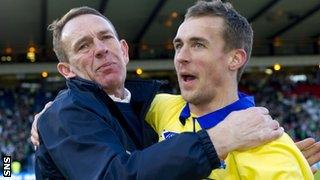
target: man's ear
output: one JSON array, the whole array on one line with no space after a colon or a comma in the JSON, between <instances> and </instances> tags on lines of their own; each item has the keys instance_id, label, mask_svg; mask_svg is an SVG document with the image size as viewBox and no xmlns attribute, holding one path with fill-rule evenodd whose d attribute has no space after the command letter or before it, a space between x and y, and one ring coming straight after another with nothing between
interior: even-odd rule
<instances>
[{"instance_id":1,"label":"man's ear","mask_svg":"<svg viewBox=\"0 0 320 180\"><path fill-rule=\"evenodd\" d=\"M123 56L125 59L126 64L128 64L129 60L129 47L126 41L122 39L123 40L120 40L121 47L123 55Z\"/></svg>"},{"instance_id":2,"label":"man's ear","mask_svg":"<svg viewBox=\"0 0 320 180\"><path fill-rule=\"evenodd\" d=\"M57 68L60 74L64 76L66 79L71 78L76 76L76 74L72 71L69 63L64 62L60 62L57 64Z\"/></svg>"},{"instance_id":3,"label":"man's ear","mask_svg":"<svg viewBox=\"0 0 320 180\"><path fill-rule=\"evenodd\" d=\"M247 55L244 49L236 49L231 52L231 58L228 64L229 69L233 71L240 69L240 68L246 64L247 60Z\"/></svg>"}]
</instances>

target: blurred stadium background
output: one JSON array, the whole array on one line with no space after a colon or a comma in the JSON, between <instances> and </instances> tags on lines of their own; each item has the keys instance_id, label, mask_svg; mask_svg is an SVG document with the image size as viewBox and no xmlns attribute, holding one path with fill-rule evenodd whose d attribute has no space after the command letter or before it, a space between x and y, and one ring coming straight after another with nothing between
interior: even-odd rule
<instances>
[{"instance_id":1,"label":"blurred stadium background","mask_svg":"<svg viewBox=\"0 0 320 180\"><path fill-rule=\"evenodd\" d=\"M57 60L52 50L52 40L51 35L46 29L49 24L72 8L86 5L98 10L112 21L121 37L127 40L130 46L130 53L131 61L128 67L128 78L158 79L164 83L163 92L177 93L179 92L172 61L174 53L171 42L187 8L193 4L195 0L63 0L0 0L0 58L0 139L1 161L4 154L11 155L15 163L13 169L17 174L16 179L33 179L34 151L29 139L30 129L34 114L40 111L46 102L53 99L57 93L65 86L64 79L57 73L56 66ZM240 86L243 91L255 95L258 104L269 108L272 114L281 124L294 140L312 137L320 141L320 0L229 0L238 11L247 18L252 25L255 33L253 51L253 55L241 81Z\"/></svg>"}]
</instances>

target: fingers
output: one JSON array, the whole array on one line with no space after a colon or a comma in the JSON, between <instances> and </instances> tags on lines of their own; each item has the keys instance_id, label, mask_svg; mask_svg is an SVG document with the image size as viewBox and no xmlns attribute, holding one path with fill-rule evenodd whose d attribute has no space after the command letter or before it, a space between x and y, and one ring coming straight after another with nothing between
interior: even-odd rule
<instances>
[{"instance_id":1,"label":"fingers","mask_svg":"<svg viewBox=\"0 0 320 180\"><path fill-rule=\"evenodd\" d=\"M278 121L274 120L273 119L270 123L270 128L271 126L272 130L276 130L279 129L280 125ZM283 128L282 129L283 131Z\"/></svg>"},{"instance_id":2,"label":"fingers","mask_svg":"<svg viewBox=\"0 0 320 180\"><path fill-rule=\"evenodd\" d=\"M302 150L307 149L315 143L315 139L311 138L308 138L301 141L297 142L296 143L297 147L301 150L299 151L304 151Z\"/></svg>"},{"instance_id":3,"label":"fingers","mask_svg":"<svg viewBox=\"0 0 320 180\"><path fill-rule=\"evenodd\" d=\"M45 106L45 108L40 112L43 112L49 107L52 105L53 101L49 101Z\"/></svg>"},{"instance_id":4,"label":"fingers","mask_svg":"<svg viewBox=\"0 0 320 180\"><path fill-rule=\"evenodd\" d=\"M36 125L36 122L33 122L31 132L31 138L30 138L33 145L35 146L39 146L39 138Z\"/></svg>"},{"instance_id":5,"label":"fingers","mask_svg":"<svg viewBox=\"0 0 320 180\"><path fill-rule=\"evenodd\" d=\"M320 161L320 152L318 152L318 153L314 155L309 157L310 158L307 158L308 163L312 166L313 165Z\"/></svg>"},{"instance_id":6,"label":"fingers","mask_svg":"<svg viewBox=\"0 0 320 180\"><path fill-rule=\"evenodd\" d=\"M267 128L271 128L273 130L277 130L280 126L279 122L278 121L273 119L270 115L263 115L263 117L267 126L265 127Z\"/></svg>"},{"instance_id":7,"label":"fingers","mask_svg":"<svg viewBox=\"0 0 320 180\"><path fill-rule=\"evenodd\" d=\"M249 108L249 109L253 110L251 111L258 110L260 113L265 114L269 114L269 110L267 108L263 107L253 107Z\"/></svg>"},{"instance_id":8,"label":"fingers","mask_svg":"<svg viewBox=\"0 0 320 180\"><path fill-rule=\"evenodd\" d=\"M306 158L309 164L312 165L320 161L320 142L318 142L314 144L309 148L302 151L303 154Z\"/></svg>"},{"instance_id":9,"label":"fingers","mask_svg":"<svg viewBox=\"0 0 320 180\"><path fill-rule=\"evenodd\" d=\"M316 174L317 170L317 168L315 167L311 167L312 173L315 174Z\"/></svg>"},{"instance_id":10,"label":"fingers","mask_svg":"<svg viewBox=\"0 0 320 180\"><path fill-rule=\"evenodd\" d=\"M34 122L32 124L31 134L34 138L38 139L37 126L38 121L39 117L41 114L36 114L34 118Z\"/></svg>"},{"instance_id":11,"label":"fingers","mask_svg":"<svg viewBox=\"0 0 320 180\"><path fill-rule=\"evenodd\" d=\"M43 108L41 112L36 115L38 117L42 114L51 106L53 102L52 101L48 101L50 102L46 103L45 107Z\"/></svg>"},{"instance_id":12,"label":"fingers","mask_svg":"<svg viewBox=\"0 0 320 180\"><path fill-rule=\"evenodd\" d=\"M310 157L311 156L317 154L315 153L320 153L320 142L316 142L318 143L315 143L311 146L308 148L303 150L303 152L306 158Z\"/></svg>"},{"instance_id":13,"label":"fingers","mask_svg":"<svg viewBox=\"0 0 320 180\"><path fill-rule=\"evenodd\" d=\"M47 103L40 113L36 114L34 117L34 122L32 123L31 136L30 138L33 145L35 146L39 146L39 137L37 127L38 120L41 115L51 106L53 102L51 101Z\"/></svg>"},{"instance_id":14,"label":"fingers","mask_svg":"<svg viewBox=\"0 0 320 180\"><path fill-rule=\"evenodd\" d=\"M46 103L45 107L37 114L35 115L35 119L36 121L39 117L40 116L52 105L53 101L48 101L50 102Z\"/></svg>"},{"instance_id":15,"label":"fingers","mask_svg":"<svg viewBox=\"0 0 320 180\"><path fill-rule=\"evenodd\" d=\"M264 119L268 121L271 120L273 120L271 116L268 114L267 115L263 115Z\"/></svg>"},{"instance_id":16,"label":"fingers","mask_svg":"<svg viewBox=\"0 0 320 180\"><path fill-rule=\"evenodd\" d=\"M268 142L274 140L278 138L283 134L284 130L280 125L278 121L272 119L270 115L264 115L264 117L266 125L263 128L262 126L261 132L262 136L261 140L265 142Z\"/></svg>"},{"instance_id":17,"label":"fingers","mask_svg":"<svg viewBox=\"0 0 320 180\"><path fill-rule=\"evenodd\" d=\"M273 131L270 132L268 136L265 140L268 142L272 141L282 136L284 132L284 131L283 127L278 127L278 128L273 130Z\"/></svg>"},{"instance_id":18,"label":"fingers","mask_svg":"<svg viewBox=\"0 0 320 180\"><path fill-rule=\"evenodd\" d=\"M33 145L37 147L39 146L39 139L34 137L35 136L31 136L31 138L30 138Z\"/></svg>"},{"instance_id":19,"label":"fingers","mask_svg":"<svg viewBox=\"0 0 320 180\"><path fill-rule=\"evenodd\" d=\"M41 113L37 114L34 116L34 122L32 123L31 134L31 138L30 136L31 141L34 146L39 146L39 138L37 130L37 122L39 118L40 114Z\"/></svg>"},{"instance_id":20,"label":"fingers","mask_svg":"<svg viewBox=\"0 0 320 180\"><path fill-rule=\"evenodd\" d=\"M320 142L314 142L316 141L312 138L308 138L296 143L297 146L301 151L307 160L310 165L311 166L320 161Z\"/></svg>"}]
</instances>

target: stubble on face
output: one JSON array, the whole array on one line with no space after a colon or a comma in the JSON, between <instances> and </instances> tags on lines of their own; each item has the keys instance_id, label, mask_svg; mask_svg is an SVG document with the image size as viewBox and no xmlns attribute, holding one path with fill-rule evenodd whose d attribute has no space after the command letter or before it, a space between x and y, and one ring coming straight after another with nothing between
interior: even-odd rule
<instances>
[{"instance_id":1,"label":"stubble on face","mask_svg":"<svg viewBox=\"0 0 320 180\"><path fill-rule=\"evenodd\" d=\"M180 26L176 37L182 41L183 47L189 49L180 49L183 53L187 52L187 55L179 55L176 50L175 63L175 67L178 75L178 79L182 97L189 103L198 107L205 107L206 110L211 109L211 110L221 105L224 105L225 99L223 96L230 90L229 85L227 82L230 78L228 70L227 59L230 57L224 49L225 44L222 35L222 30L224 23L223 19L219 17L200 17L198 18L189 18ZM186 86L187 83L180 74L183 70L190 73L195 76L194 80L189 83L190 86ZM208 43L203 45L200 40L199 48L193 48L194 43L193 43L192 39L205 39ZM186 62L182 63L178 59L182 57L186 58Z\"/></svg>"}]
</instances>

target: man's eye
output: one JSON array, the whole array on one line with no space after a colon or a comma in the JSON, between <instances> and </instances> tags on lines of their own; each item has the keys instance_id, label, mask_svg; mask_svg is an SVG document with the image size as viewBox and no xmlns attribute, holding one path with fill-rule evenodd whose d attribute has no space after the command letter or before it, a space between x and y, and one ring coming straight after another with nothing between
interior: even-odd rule
<instances>
[{"instance_id":1,"label":"man's eye","mask_svg":"<svg viewBox=\"0 0 320 180\"><path fill-rule=\"evenodd\" d=\"M176 43L175 42L174 47L176 50L181 48L182 46L182 44L180 43Z\"/></svg>"},{"instance_id":2,"label":"man's eye","mask_svg":"<svg viewBox=\"0 0 320 180\"><path fill-rule=\"evenodd\" d=\"M80 45L78 49L78 50L82 50L88 47L88 44L85 43L85 44Z\"/></svg>"},{"instance_id":3,"label":"man's eye","mask_svg":"<svg viewBox=\"0 0 320 180\"><path fill-rule=\"evenodd\" d=\"M202 48L206 46L201 43L195 43L194 47L198 48Z\"/></svg>"},{"instance_id":4,"label":"man's eye","mask_svg":"<svg viewBox=\"0 0 320 180\"><path fill-rule=\"evenodd\" d=\"M104 35L103 34L102 39L109 39L114 37L111 35Z\"/></svg>"}]
</instances>

